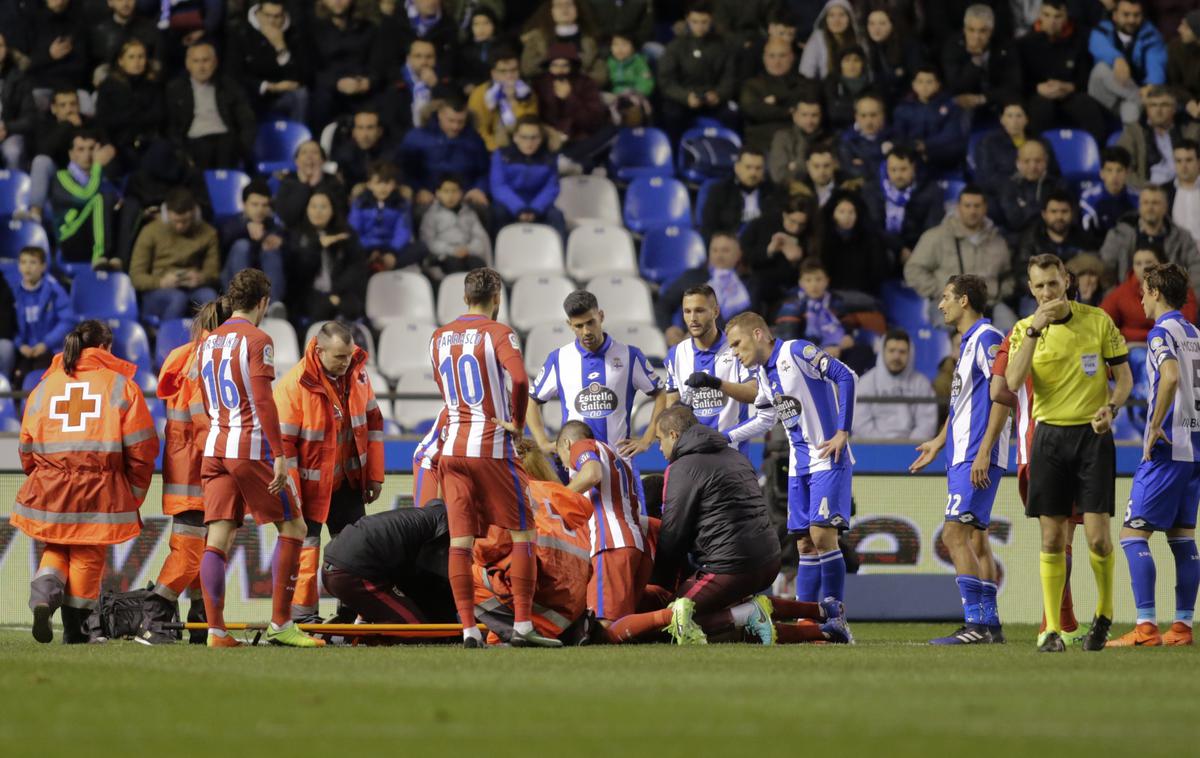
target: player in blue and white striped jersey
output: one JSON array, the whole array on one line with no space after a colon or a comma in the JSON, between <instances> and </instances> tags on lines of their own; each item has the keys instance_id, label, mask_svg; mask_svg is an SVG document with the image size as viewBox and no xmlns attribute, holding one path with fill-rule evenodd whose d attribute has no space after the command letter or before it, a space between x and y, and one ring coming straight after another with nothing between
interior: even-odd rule
<instances>
[{"instance_id":1,"label":"player in blue and white striped jersey","mask_svg":"<svg viewBox=\"0 0 1200 758\"><path fill-rule=\"evenodd\" d=\"M666 363L667 375L667 406L679 402L692 408L694 414L701 423L724 433L747 421L758 390L757 381L749 370L745 368L728 347L727 339L717 326L719 307L715 292L708 284L700 284L685 291L682 300L682 314L689 336L668 351ZM734 446L745 455L749 442L744 440Z\"/></svg>"},{"instance_id":2,"label":"player in blue and white striped jersey","mask_svg":"<svg viewBox=\"0 0 1200 758\"><path fill-rule=\"evenodd\" d=\"M1192 623L1200 576L1200 558L1194 537L1200 491L1200 331L1179 312L1188 297L1189 277L1176 263L1149 267L1142 275L1142 304L1146 316L1156 320L1148 335L1147 375L1150 388L1150 415L1145 431L1143 458L1136 471L1120 540L1128 561L1137 613L1137 625L1131 632L1106 644L1110 647L1192 644ZM1147 541L1154 531L1165 531L1176 565L1176 619L1167 635L1159 635L1155 604L1155 566Z\"/></svg>"},{"instance_id":3,"label":"player in blue and white striped jersey","mask_svg":"<svg viewBox=\"0 0 1200 758\"><path fill-rule=\"evenodd\" d=\"M853 460L848 442L852 423L857 377L852 370L806 340L775 340L761 315L747 311L728 321L726 336L731 350L746 367L755 369L759 388L755 403L759 415L727 433L732 442L740 442L768 431L778 418L786 430L790 448L788 508L788 529L797 539L800 561L797 579L797 599L808 602L832 598L840 602L844 595L845 562L838 544L839 532L849 527Z\"/></svg>"},{"instance_id":4,"label":"player in blue and white striped jersey","mask_svg":"<svg viewBox=\"0 0 1200 758\"><path fill-rule=\"evenodd\" d=\"M981 315L989 297L986 282L976 275L951 276L938 306L947 325L954 326L962 336L959 356L952 383L949 416L938 436L916 447L920 454L909 469L914 473L929 464L946 445L948 496L942 538L953 561L964 609L965 625L954 633L931 641L931 645L984 644L1003 640L995 599L994 567L987 536L992 507L1007 464L1009 449L1008 407L990 400L991 368L1005 336Z\"/></svg>"}]
</instances>

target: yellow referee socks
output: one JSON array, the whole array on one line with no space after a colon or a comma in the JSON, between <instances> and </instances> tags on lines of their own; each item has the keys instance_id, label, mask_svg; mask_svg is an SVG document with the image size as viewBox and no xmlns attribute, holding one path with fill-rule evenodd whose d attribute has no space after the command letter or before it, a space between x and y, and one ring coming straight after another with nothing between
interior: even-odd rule
<instances>
[{"instance_id":1,"label":"yellow referee socks","mask_svg":"<svg viewBox=\"0 0 1200 758\"><path fill-rule=\"evenodd\" d=\"M1111 552L1106 556L1101 556L1089 550L1090 563L1093 571L1097 587L1098 596L1097 615L1113 620L1114 606L1113 588L1115 561L1115 553Z\"/></svg>"},{"instance_id":2,"label":"yellow referee socks","mask_svg":"<svg viewBox=\"0 0 1200 758\"><path fill-rule=\"evenodd\" d=\"M1061 625L1060 610L1064 588L1066 584L1066 552L1050 553L1041 552L1040 557L1039 570L1042 586L1044 611L1046 622L1046 630L1061 634L1062 630ZM1111 606L1111 583L1112 573L1110 560L1109 579L1109 601Z\"/></svg>"}]
</instances>

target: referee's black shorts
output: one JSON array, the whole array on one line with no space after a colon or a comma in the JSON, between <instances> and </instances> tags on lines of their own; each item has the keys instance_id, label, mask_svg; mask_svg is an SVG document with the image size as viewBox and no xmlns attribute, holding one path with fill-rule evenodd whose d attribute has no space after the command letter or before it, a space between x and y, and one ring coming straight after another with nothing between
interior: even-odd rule
<instances>
[{"instance_id":1,"label":"referee's black shorts","mask_svg":"<svg viewBox=\"0 0 1200 758\"><path fill-rule=\"evenodd\" d=\"M1114 514L1115 460L1115 446L1111 432L1098 436L1088 424L1076 426L1056 426L1039 422L1036 427L1030 455L1028 499L1025 514L1030 517L1046 516L1071 517L1073 512Z\"/></svg>"}]
</instances>

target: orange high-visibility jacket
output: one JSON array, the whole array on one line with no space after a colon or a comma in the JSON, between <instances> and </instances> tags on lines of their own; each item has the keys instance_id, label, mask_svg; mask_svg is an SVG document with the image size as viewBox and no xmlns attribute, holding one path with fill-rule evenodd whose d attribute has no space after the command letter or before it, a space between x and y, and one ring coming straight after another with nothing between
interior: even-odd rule
<instances>
[{"instance_id":1,"label":"orange high-visibility jacket","mask_svg":"<svg viewBox=\"0 0 1200 758\"><path fill-rule=\"evenodd\" d=\"M156 394L164 402L166 410L165 443L162 466L163 489L162 508L164 514L172 516L190 510L204 510L200 472L203 456L202 443L207 426L207 417L196 362L197 342L190 342L176 348L169 354L160 371Z\"/></svg>"},{"instance_id":2,"label":"orange high-visibility jacket","mask_svg":"<svg viewBox=\"0 0 1200 758\"><path fill-rule=\"evenodd\" d=\"M584 497L557 483L541 481L529 481L537 540L536 553L538 562L532 621L539 632L556 637L585 612L587 605L587 587L591 574L591 538L588 522L593 512L592 504ZM507 530L492 527L486 538L475 542L476 603L484 605L496 598L507 604L511 602L511 589L507 579L511 556L511 538Z\"/></svg>"},{"instance_id":3,"label":"orange high-visibility jacket","mask_svg":"<svg viewBox=\"0 0 1200 758\"><path fill-rule=\"evenodd\" d=\"M98 348L84 349L74 377L66 375L59 353L28 400L20 434L20 457L27 477L17 496L10 522L36 541L59 544L96 545L121 543L138 535L142 527L138 511L151 480L159 443L153 422L140 389L133 380L137 367Z\"/></svg>"},{"instance_id":4,"label":"orange high-visibility jacket","mask_svg":"<svg viewBox=\"0 0 1200 758\"><path fill-rule=\"evenodd\" d=\"M349 390L348 407L344 407L333 384L328 378L317 355L317 341L314 336L307 346L303 360L283 376L274 389L274 398L279 414L284 452L290 465L298 468L304 517L321 523L326 521L335 478L341 473L342 460L350 469L361 469L357 477L364 489L368 482L384 482L383 418L366 371L367 353L356 347L346 374ZM350 436L338 440L341 418L350 417Z\"/></svg>"}]
</instances>

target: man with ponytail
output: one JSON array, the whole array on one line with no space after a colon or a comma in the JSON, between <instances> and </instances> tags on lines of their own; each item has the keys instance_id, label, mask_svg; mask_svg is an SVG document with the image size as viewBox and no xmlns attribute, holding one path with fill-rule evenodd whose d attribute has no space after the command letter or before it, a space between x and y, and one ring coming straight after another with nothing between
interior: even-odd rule
<instances>
[{"instance_id":1,"label":"man with ponytail","mask_svg":"<svg viewBox=\"0 0 1200 758\"><path fill-rule=\"evenodd\" d=\"M303 517L295 462L285 458L278 413L272 395L271 382L275 379L273 341L259 326L270 302L270 281L262 271L247 268L232 278L225 296L232 314L200 343L197 361L202 400L210 426L203 438L201 480L208 543L201 561L200 571L208 629L208 647L236 647L241 644L227 633L223 616L228 553L248 510L258 524L275 523L279 533L273 564L272 619L265 636L269 643L297 647L319 647L325 643L302 632L291 620L290 608L296 584L302 544L308 530Z\"/></svg>"},{"instance_id":2,"label":"man with ponytail","mask_svg":"<svg viewBox=\"0 0 1200 758\"><path fill-rule=\"evenodd\" d=\"M63 353L56 355L43 378L29 398L20 434L20 455L26 478L15 501L10 523L44 547L39 568L31 584L30 607L33 612L32 636L43 644L53 640L51 617L61 607L64 643L70 644L104 640L86 633L83 622L98 605L107 547L136 537L142 529L138 511L151 480L159 442L142 394L133 379L137 367L111 354L112 332L102 321L85 320L65 337Z\"/></svg>"}]
</instances>

